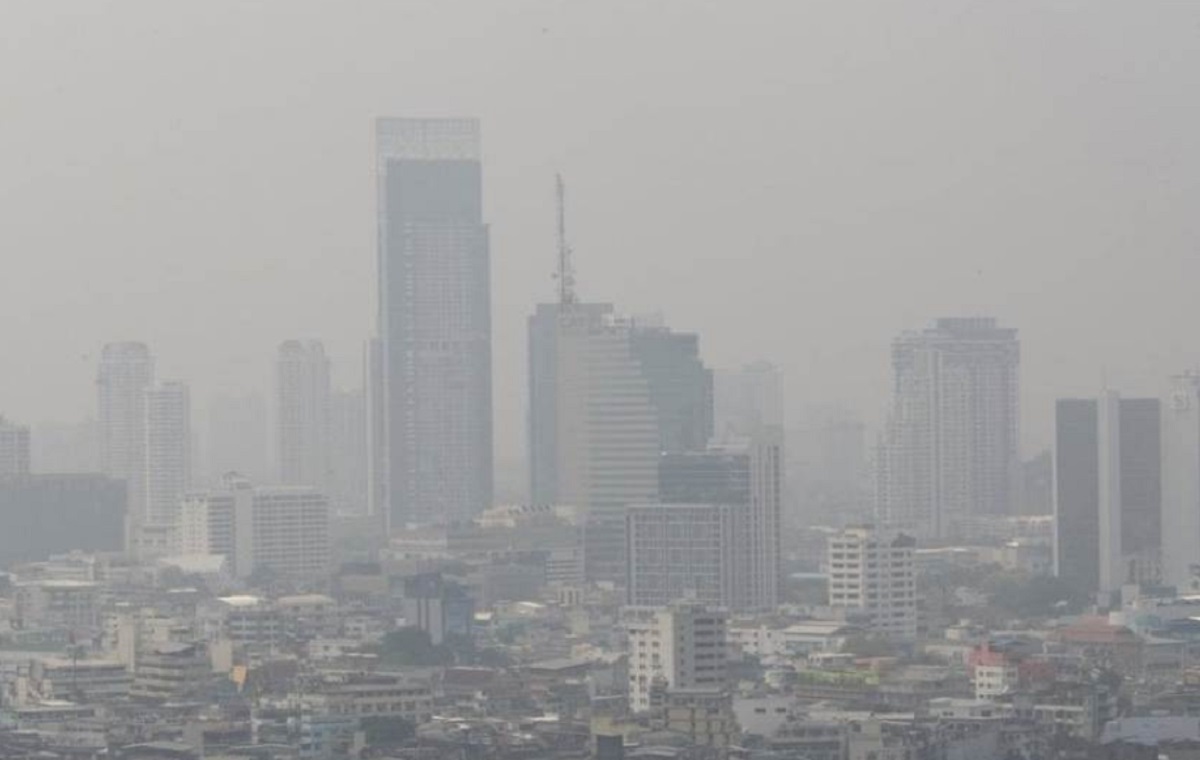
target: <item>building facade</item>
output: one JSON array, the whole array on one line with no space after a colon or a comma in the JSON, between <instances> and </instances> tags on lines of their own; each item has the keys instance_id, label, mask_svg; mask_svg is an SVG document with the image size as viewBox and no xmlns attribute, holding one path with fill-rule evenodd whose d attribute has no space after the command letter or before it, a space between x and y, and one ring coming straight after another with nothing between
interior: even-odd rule
<instances>
[{"instance_id":1,"label":"building facade","mask_svg":"<svg viewBox=\"0 0 1200 760\"><path fill-rule=\"evenodd\" d=\"M686 599L713 606L733 608L737 571L735 549L737 538L737 506L726 504L663 504L631 505L627 512L627 603L639 606L666 606L677 600Z\"/></svg>"},{"instance_id":2,"label":"building facade","mask_svg":"<svg viewBox=\"0 0 1200 760\"><path fill-rule=\"evenodd\" d=\"M147 507L146 518L149 525L173 527L177 519L181 496L191 487L192 463L192 440L190 394L187 386L179 381L161 382L145 392L146 466L145 470Z\"/></svg>"},{"instance_id":3,"label":"building facade","mask_svg":"<svg viewBox=\"0 0 1200 760\"><path fill-rule=\"evenodd\" d=\"M627 607L623 613L623 624L627 639L629 683L628 695L630 709L634 712L644 712L659 706L654 703L654 693L662 688L668 691L720 693L728 687L727 612L690 602L679 602L667 607Z\"/></svg>"},{"instance_id":4,"label":"building facade","mask_svg":"<svg viewBox=\"0 0 1200 760\"><path fill-rule=\"evenodd\" d=\"M390 524L397 525L472 517L491 506L493 482L489 231L483 222L479 122L468 119L381 119L376 122L379 267L379 330L385 410L386 487Z\"/></svg>"},{"instance_id":5,"label":"building facade","mask_svg":"<svg viewBox=\"0 0 1200 760\"><path fill-rule=\"evenodd\" d=\"M328 575L330 568L330 541L329 508L327 498L314 489L301 486L255 487L244 479L230 475L219 490L190 494L182 502L179 524L179 545L182 554L212 554L225 556L232 572L241 579L261 570L301 580L321 580Z\"/></svg>"},{"instance_id":6,"label":"building facade","mask_svg":"<svg viewBox=\"0 0 1200 760\"><path fill-rule=\"evenodd\" d=\"M1173 379L1171 392L1162 410L1162 565L1164 582L1176 586L1182 593L1200 593L1200 374L1184 374Z\"/></svg>"},{"instance_id":7,"label":"building facade","mask_svg":"<svg viewBox=\"0 0 1200 760\"><path fill-rule=\"evenodd\" d=\"M530 451L532 503L539 506L570 505L583 510L585 571L588 579L623 582L625 570L625 510L629 505L654 502L658 493L659 420L648 381L631 346L631 323L614 317L610 304L541 304L530 322Z\"/></svg>"},{"instance_id":8,"label":"building facade","mask_svg":"<svg viewBox=\"0 0 1200 760\"><path fill-rule=\"evenodd\" d=\"M30 444L30 432L28 426L18 425L0 415L0 477L29 475L31 467Z\"/></svg>"},{"instance_id":9,"label":"building facade","mask_svg":"<svg viewBox=\"0 0 1200 760\"><path fill-rule=\"evenodd\" d=\"M826 563L829 580L829 605L847 614L847 618L857 617L865 627L876 634L905 639L915 638L917 631L917 600L915 582L914 540L906 535L883 532L868 526L848 528L828 538Z\"/></svg>"},{"instance_id":10,"label":"building facade","mask_svg":"<svg viewBox=\"0 0 1200 760\"><path fill-rule=\"evenodd\" d=\"M1055 491L1055 573L1083 592L1116 591L1126 583L1158 582L1161 577L1162 474L1160 404L1157 399L1125 399L1110 391L1096 399L1061 399L1056 404Z\"/></svg>"},{"instance_id":11,"label":"building facade","mask_svg":"<svg viewBox=\"0 0 1200 760\"><path fill-rule=\"evenodd\" d=\"M103 348L97 377L99 450L101 472L110 477L125 481L127 491L129 526L132 531L146 521L146 467L145 393L154 383L154 360L145 344L138 342L107 343Z\"/></svg>"},{"instance_id":12,"label":"building facade","mask_svg":"<svg viewBox=\"0 0 1200 760\"><path fill-rule=\"evenodd\" d=\"M279 482L286 485L309 486L327 494L330 478L330 364L321 341L312 340L288 340L279 345L276 366L276 450Z\"/></svg>"},{"instance_id":13,"label":"building facade","mask_svg":"<svg viewBox=\"0 0 1200 760\"><path fill-rule=\"evenodd\" d=\"M999 326L993 318L942 318L927 330L902 334L892 344L894 379L893 402L877 454L877 491L876 518L881 524L928 539L955 538L957 520L977 515L1005 515L1014 512L1019 482L1018 436L1019 432L1018 342L1016 330Z\"/></svg>"}]
</instances>

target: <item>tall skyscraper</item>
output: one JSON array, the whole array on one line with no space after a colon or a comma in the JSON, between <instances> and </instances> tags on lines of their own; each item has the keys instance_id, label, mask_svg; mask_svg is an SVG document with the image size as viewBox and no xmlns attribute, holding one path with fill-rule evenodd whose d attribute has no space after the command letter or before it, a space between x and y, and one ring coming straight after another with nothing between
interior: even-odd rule
<instances>
[{"instance_id":1,"label":"tall skyscraper","mask_svg":"<svg viewBox=\"0 0 1200 760\"><path fill-rule=\"evenodd\" d=\"M165 381L145 391L146 473L147 523L172 529L178 517L180 499L191 485L191 411L189 390L183 382Z\"/></svg>"},{"instance_id":2,"label":"tall skyscraper","mask_svg":"<svg viewBox=\"0 0 1200 760\"><path fill-rule=\"evenodd\" d=\"M1190 373L1174 377L1171 391L1162 411L1162 534L1163 578L1165 582L1174 585L1183 593L1200 593L1200 374Z\"/></svg>"},{"instance_id":3,"label":"tall skyscraper","mask_svg":"<svg viewBox=\"0 0 1200 760\"><path fill-rule=\"evenodd\" d=\"M267 401L261 393L248 393L243 395L219 395L210 399L208 409L208 423L205 441L205 461L208 484L218 483L224 475L233 472L241 474L254 482L270 481L271 469L269 463L269 417Z\"/></svg>"},{"instance_id":4,"label":"tall skyscraper","mask_svg":"<svg viewBox=\"0 0 1200 760\"><path fill-rule=\"evenodd\" d=\"M1019 346L1016 330L999 327L993 318L943 318L930 329L903 334L893 342L894 395L891 411L880 444L877 461L877 517L882 524L914 533L921 538L952 538L960 518L982 515L1004 515L1013 513L1019 479L1018 438L1019 412L1018 364Z\"/></svg>"},{"instance_id":5,"label":"tall skyscraper","mask_svg":"<svg viewBox=\"0 0 1200 760\"><path fill-rule=\"evenodd\" d=\"M276 367L277 384L276 401L276 448L279 482L288 485L311 486L323 493L328 493L330 474L330 364L321 342L314 340L287 340L279 346Z\"/></svg>"},{"instance_id":6,"label":"tall skyscraper","mask_svg":"<svg viewBox=\"0 0 1200 760\"><path fill-rule=\"evenodd\" d=\"M146 521L146 468L145 391L154 384L154 360L145 344L138 342L107 343L102 352L97 379L100 466L103 474L126 482L129 529L135 529Z\"/></svg>"},{"instance_id":7,"label":"tall skyscraper","mask_svg":"<svg viewBox=\"0 0 1200 760\"><path fill-rule=\"evenodd\" d=\"M700 358L698 334L673 331L661 324L649 323L637 320L630 336L632 353L642 367L658 417L661 451L670 452L703 450L713 434L713 375Z\"/></svg>"},{"instance_id":8,"label":"tall skyscraper","mask_svg":"<svg viewBox=\"0 0 1200 760\"><path fill-rule=\"evenodd\" d=\"M30 432L27 426L19 425L0 415L0 477L26 475L30 473Z\"/></svg>"},{"instance_id":9,"label":"tall skyscraper","mask_svg":"<svg viewBox=\"0 0 1200 760\"><path fill-rule=\"evenodd\" d=\"M470 119L383 119L376 122L379 268L379 323L384 387L387 497L391 524L470 518L491 505L493 486L490 279L488 230L482 219L482 188L478 122Z\"/></svg>"},{"instance_id":10,"label":"tall skyscraper","mask_svg":"<svg viewBox=\"0 0 1200 760\"><path fill-rule=\"evenodd\" d=\"M1162 513L1160 407L1158 399L1123 399L1111 391L1097 399L1062 399L1056 404L1055 497L1056 528L1055 563L1057 575L1087 593L1116 591L1125 583L1158 582L1160 575L1160 529Z\"/></svg>"},{"instance_id":11,"label":"tall skyscraper","mask_svg":"<svg viewBox=\"0 0 1200 760\"><path fill-rule=\"evenodd\" d=\"M622 581L625 573L625 511L628 506L656 501L661 433L649 382L631 346L632 325L613 316L611 304L540 304L530 322L530 438L532 502L538 506L580 506L585 516L585 573L592 580Z\"/></svg>"}]
</instances>

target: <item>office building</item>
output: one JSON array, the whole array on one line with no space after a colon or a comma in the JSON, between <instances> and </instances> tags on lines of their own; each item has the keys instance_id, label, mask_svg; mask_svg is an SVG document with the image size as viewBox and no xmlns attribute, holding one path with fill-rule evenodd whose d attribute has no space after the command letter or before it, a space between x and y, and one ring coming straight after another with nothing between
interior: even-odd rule
<instances>
[{"instance_id":1,"label":"office building","mask_svg":"<svg viewBox=\"0 0 1200 760\"><path fill-rule=\"evenodd\" d=\"M708 605L735 608L735 588L738 579L735 550L738 546L738 513L745 507L726 504L657 504L631 505L627 511L627 604L642 606L665 606L677 600L685 599Z\"/></svg>"},{"instance_id":2,"label":"office building","mask_svg":"<svg viewBox=\"0 0 1200 760\"><path fill-rule=\"evenodd\" d=\"M615 317L610 304L540 304L530 322L530 454L532 503L538 506L570 505L581 508L584 518L584 568L588 579L623 582L625 570L625 511L629 505L652 503L657 499L661 433L650 384L631 346L632 324Z\"/></svg>"},{"instance_id":3,"label":"office building","mask_svg":"<svg viewBox=\"0 0 1200 760\"><path fill-rule=\"evenodd\" d=\"M227 477L221 488L206 492L189 494L182 501L178 535L182 554L212 554L225 556L235 577L244 578L257 571L269 572L299 580L318 581L326 577L330 568L330 541L329 508L326 497L308 486L254 487L248 480L232 475Z\"/></svg>"},{"instance_id":4,"label":"office building","mask_svg":"<svg viewBox=\"0 0 1200 760\"><path fill-rule=\"evenodd\" d=\"M719 694L727 689L728 680L727 613L723 610L689 602L681 602L665 607L626 607L623 612L623 626L627 637L629 706L632 712L645 712L661 705L655 703L655 692L704 693Z\"/></svg>"},{"instance_id":5,"label":"office building","mask_svg":"<svg viewBox=\"0 0 1200 760\"><path fill-rule=\"evenodd\" d=\"M30 432L28 427L16 424L0 415L0 477L28 475L30 471Z\"/></svg>"},{"instance_id":6,"label":"office building","mask_svg":"<svg viewBox=\"0 0 1200 760\"><path fill-rule=\"evenodd\" d=\"M1163 582L1176 586L1183 593L1200 593L1200 374L1189 373L1173 378L1171 392L1162 410L1162 483L1162 504L1161 521Z\"/></svg>"},{"instance_id":7,"label":"office building","mask_svg":"<svg viewBox=\"0 0 1200 760\"><path fill-rule=\"evenodd\" d=\"M379 267L379 331L384 385L386 469L386 487L391 525L469 518L492 506L492 424L490 277L488 230L482 219L481 165L478 122L470 119L383 119L376 122Z\"/></svg>"},{"instance_id":8,"label":"office building","mask_svg":"<svg viewBox=\"0 0 1200 760\"><path fill-rule=\"evenodd\" d=\"M783 478L782 433L776 428L762 428L751 438L714 443L704 452L668 453L661 456L659 470L660 489L659 501L668 505L705 505L728 508L730 524L729 546L722 548L721 557L727 557L733 568L730 592L720 603L738 612L771 611L778 605L781 564L780 546ZM634 530L652 526L644 514L648 508L639 508L639 523L629 523ZM669 558L655 559L649 554L643 553L638 556L655 563L669 562ZM629 544L645 543L647 539L631 534Z\"/></svg>"},{"instance_id":9,"label":"office building","mask_svg":"<svg viewBox=\"0 0 1200 760\"><path fill-rule=\"evenodd\" d=\"M314 340L287 340L279 346L276 365L276 450L279 482L286 485L309 486L327 494L330 477L330 364L321 342Z\"/></svg>"},{"instance_id":10,"label":"office building","mask_svg":"<svg viewBox=\"0 0 1200 760\"><path fill-rule=\"evenodd\" d=\"M1160 404L1157 399L1123 399L1115 392L1107 392L1098 399L1061 399L1056 405L1055 484L1055 566L1057 575L1083 592L1114 592L1126 583L1157 583L1161 576L1161 550L1160 527L1162 514Z\"/></svg>"},{"instance_id":11,"label":"office building","mask_svg":"<svg viewBox=\"0 0 1200 760\"><path fill-rule=\"evenodd\" d=\"M190 397L188 387L180 381L161 382L145 392L146 472L147 525L173 527L177 521L180 498L191 486L192 442Z\"/></svg>"},{"instance_id":12,"label":"office building","mask_svg":"<svg viewBox=\"0 0 1200 760\"><path fill-rule=\"evenodd\" d=\"M117 552L125 549L126 484L122 481L95 474L16 476L0 480L0 565L21 561L40 561L52 555L77 550L99 552Z\"/></svg>"},{"instance_id":13,"label":"office building","mask_svg":"<svg viewBox=\"0 0 1200 760\"><path fill-rule=\"evenodd\" d=\"M876 516L880 523L928 539L954 538L959 519L982 515L1006 515L1014 513L1019 483L1018 434L1019 410L1018 376L1019 346L1016 330L998 326L995 318L943 318L929 329L901 334L892 344L894 379L892 407L878 448Z\"/></svg>"},{"instance_id":14,"label":"office building","mask_svg":"<svg viewBox=\"0 0 1200 760\"><path fill-rule=\"evenodd\" d=\"M129 503L129 529L134 530L146 520L146 472L145 391L154 385L154 360L145 344L138 342L107 343L102 352L97 379L100 469L104 475L125 481Z\"/></svg>"},{"instance_id":15,"label":"office building","mask_svg":"<svg viewBox=\"0 0 1200 760\"><path fill-rule=\"evenodd\" d=\"M631 352L640 365L648 384L652 403L657 413L660 437L659 449L664 452L674 452L704 450L713 433L713 374L703 363L699 353L699 336L693 333L678 333L653 320L635 320L630 337Z\"/></svg>"},{"instance_id":16,"label":"office building","mask_svg":"<svg viewBox=\"0 0 1200 760\"><path fill-rule=\"evenodd\" d=\"M826 569L829 579L829 605L876 634L903 639L915 638L917 630L917 599L915 585L914 539L905 535L876 530L869 525L849 528L829 537L827 544Z\"/></svg>"},{"instance_id":17,"label":"office building","mask_svg":"<svg viewBox=\"0 0 1200 760\"><path fill-rule=\"evenodd\" d=\"M765 427L781 427L785 425L782 373L778 367L766 361L757 361L739 369L715 371L713 375L714 419L714 432L717 437L748 437Z\"/></svg>"},{"instance_id":18,"label":"office building","mask_svg":"<svg viewBox=\"0 0 1200 760\"><path fill-rule=\"evenodd\" d=\"M210 399L208 410L204 460L207 484L219 483L223 476L232 472L240 473L253 482L266 482L272 479L269 458L270 449L268 404L262 393L249 393L242 395L219 395Z\"/></svg>"}]
</instances>

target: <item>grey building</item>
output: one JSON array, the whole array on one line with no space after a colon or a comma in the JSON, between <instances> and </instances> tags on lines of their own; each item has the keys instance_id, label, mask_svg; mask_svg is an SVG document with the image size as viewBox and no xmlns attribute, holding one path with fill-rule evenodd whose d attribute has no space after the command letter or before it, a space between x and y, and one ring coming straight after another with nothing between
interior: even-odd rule
<instances>
[{"instance_id":1,"label":"grey building","mask_svg":"<svg viewBox=\"0 0 1200 760\"><path fill-rule=\"evenodd\" d=\"M777 428L765 428L752 438L721 442L702 452L666 453L660 459L659 473L661 506L684 505L696 511L703 505L728 509L729 530L721 534L727 543L721 547L720 557L727 560L730 571L728 593L719 603L737 611L769 611L778 605L781 550L780 546L783 478L782 432ZM654 506L647 505L631 511L629 526L632 531L648 530L647 535L630 534L628 541L630 547L643 546L642 551L630 555L630 599L643 593L635 587L650 576L634 565L647 561L653 567L687 556L664 544L658 548L659 557L655 557L653 541L655 526L647 514ZM673 540L695 538L702 548L713 541L708 535L690 534L684 529ZM673 567L673 574L687 574L686 567ZM658 515L660 521L672 515Z\"/></svg>"},{"instance_id":2,"label":"grey building","mask_svg":"<svg viewBox=\"0 0 1200 760\"><path fill-rule=\"evenodd\" d=\"M1016 329L999 327L994 318L942 318L927 330L903 333L891 345L894 376L893 403L880 443L877 459L877 519L884 525L912 533L921 538L954 538L960 519L983 515L1008 515L1014 512L1019 486L1019 393L1018 380L1019 346Z\"/></svg>"},{"instance_id":3,"label":"grey building","mask_svg":"<svg viewBox=\"0 0 1200 760\"><path fill-rule=\"evenodd\" d=\"M0 479L0 564L18 561L42 560L52 555L77 549L87 551L122 551L125 545L126 487L124 482L97 474L65 474L61 475L26 475Z\"/></svg>"},{"instance_id":4,"label":"grey building","mask_svg":"<svg viewBox=\"0 0 1200 760\"><path fill-rule=\"evenodd\" d=\"M490 280L488 230L482 219L481 169L478 122L470 119L382 119L376 122L379 308L378 322L385 411L385 486L390 524L468 518L491 506L493 488Z\"/></svg>"},{"instance_id":5,"label":"grey building","mask_svg":"<svg viewBox=\"0 0 1200 760\"><path fill-rule=\"evenodd\" d=\"M320 340L285 340L278 348L276 363L276 401L275 405L276 453L279 482L288 485L311 486L324 493L329 493L330 471L330 406L331 402L330 363Z\"/></svg>"},{"instance_id":6,"label":"grey building","mask_svg":"<svg viewBox=\"0 0 1200 760\"><path fill-rule=\"evenodd\" d=\"M727 503L675 504L630 505L627 511L627 604L644 606L666 606L683 598L705 604L736 609L737 559L739 506Z\"/></svg>"},{"instance_id":7,"label":"grey building","mask_svg":"<svg viewBox=\"0 0 1200 760\"><path fill-rule=\"evenodd\" d=\"M131 529L135 529L146 520L146 466L145 391L154 384L154 360L145 344L137 341L105 344L102 352L97 378L99 451L101 472L110 477L125 481L129 503L128 515Z\"/></svg>"},{"instance_id":8,"label":"grey building","mask_svg":"<svg viewBox=\"0 0 1200 760\"><path fill-rule=\"evenodd\" d=\"M532 502L538 506L565 505L580 507L584 515L585 574L592 580L623 581L625 573L625 510L629 505L653 502L657 496L661 433L650 384L631 346L632 325L613 316L610 304L540 304L530 322L530 457Z\"/></svg>"},{"instance_id":9,"label":"grey building","mask_svg":"<svg viewBox=\"0 0 1200 760\"><path fill-rule=\"evenodd\" d=\"M0 415L0 477L30 474L30 431L28 426L18 425Z\"/></svg>"},{"instance_id":10,"label":"grey building","mask_svg":"<svg viewBox=\"0 0 1200 760\"><path fill-rule=\"evenodd\" d=\"M703 450L713 434L713 375L700 358L699 335L675 332L664 326L635 323L630 337L632 353L639 363L649 384L651 399L658 417L661 451L668 452Z\"/></svg>"},{"instance_id":11,"label":"grey building","mask_svg":"<svg viewBox=\"0 0 1200 760\"><path fill-rule=\"evenodd\" d=\"M1055 486L1055 566L1057 575L1085 592L1114 591L1125 583L1156 582L1161 578L1161 527L1162 505L1160 403L1157 399L1123 399L1113 392L1096 399L1061 399L1056 405Z\"/></svg>"}]
</instances>

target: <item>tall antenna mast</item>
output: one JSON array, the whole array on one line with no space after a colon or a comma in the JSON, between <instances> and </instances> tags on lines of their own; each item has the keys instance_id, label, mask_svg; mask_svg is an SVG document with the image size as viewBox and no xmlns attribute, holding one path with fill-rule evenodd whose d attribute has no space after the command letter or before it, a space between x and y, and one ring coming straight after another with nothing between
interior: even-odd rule
<instances>
[{"instance_id":1,"label":"tall antenna mast","mask_svg":"<svg viewBox=\"0 0 1200 760\"><path fill-rule=\"evenodd\" d=\"M570 305L576 303L576 296L574 290L575 279L571 258L572 250L567 241L565 217L565 185L561 174L556 174L557 226L558 268L555 276L559 284L559 304L564 305Z\"/></svg>"}]
</instances>

